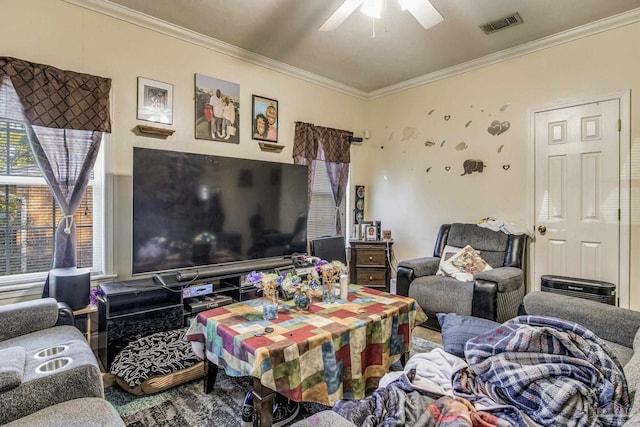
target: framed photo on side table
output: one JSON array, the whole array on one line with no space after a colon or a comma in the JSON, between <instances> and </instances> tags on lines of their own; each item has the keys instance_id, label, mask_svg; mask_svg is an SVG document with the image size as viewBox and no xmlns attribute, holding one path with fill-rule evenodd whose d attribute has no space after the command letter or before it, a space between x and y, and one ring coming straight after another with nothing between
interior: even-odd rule
<instances>
[{"instance_id":1,"label":"framed photo on side table","mask_svg":"<svg viewBox=\"0 0 640 427\"><path fill-rule=\"evenodd\" d=\"M168 83L157 81L142 77L138 77L137 108L137 119L153 122L167 124L172 124L173 118L173 85Z\"/></svg>"},{"instance_id":2,"label":"framed photo on side table","mask_svg":"<svg viewBox=\"0 0 640 427\"><path fill-rule=\"evenodd\" d=\"M366 225L365 228L365 235L364 240L370 241L374 241L377 240L377 229L376 225Z\"/></svg>"},{"instance_id":3,"label":"framed photo on side table","mask_svg":"<svg viewBox=\"0 0 640 427\"><path fill-rule=\"evenodd\" d=\"M252 95L252 116L253 120L252 125L252 137L253 139L277 143L278 139L278 101L276 100L263 97L256 95Z\"/></svg>"}]
</instances>

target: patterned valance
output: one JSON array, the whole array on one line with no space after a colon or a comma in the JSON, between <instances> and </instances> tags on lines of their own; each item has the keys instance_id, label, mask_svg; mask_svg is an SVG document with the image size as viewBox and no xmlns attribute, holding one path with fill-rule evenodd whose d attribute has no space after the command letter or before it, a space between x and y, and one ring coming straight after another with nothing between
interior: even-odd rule
<instances>
[{"instance_id":1,"label":"patterned valance","mask_svg":"<svg viewBox=\"0 0 640 427\"><path fill-rule=\"evenodd\" d=\"M9 77L19 97L26 117L32 125L53 128L111 132L109 104L109 94L111 83L111 79L59 69L51 66L33 63L10 57L0 57L0 82L5 75Z\"/></svg>"},{"instance_id":2,"label":"patterned valance","mask_svg":"<svg viewBox=\"0 0 640 427\"><path fill-rule=\"evenodd\" d=\"M321 160L326 162L339 163L350 163L350 142L349 137L353 135L353 132L342 130L317 126L313 124L301 122L296 122L294 138L293 157L296 163L303 164L308 164L312 160Z\"/></svg>"}]
</instances>

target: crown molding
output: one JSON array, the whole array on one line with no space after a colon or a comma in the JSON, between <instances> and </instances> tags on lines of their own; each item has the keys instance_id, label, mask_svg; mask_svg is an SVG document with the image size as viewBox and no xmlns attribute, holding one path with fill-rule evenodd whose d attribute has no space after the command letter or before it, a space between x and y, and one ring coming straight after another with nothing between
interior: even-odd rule
<instances>
[{"instance_id":1,"label":"crown molding","mask_svg":"<svg viewBox=\"0 0 640 427\"><path fill-rule=\"evenodd\" d=\"M464 73L475 70L579 39L640 21L640 8L635 9L521 45L484 56L480 58L433 72L370 92L366 92L307 71L283 63L167 22L114 3L108 0L63 0L68 3L187 42L275 71L364 100L369 100L389 95Z\"/></svg>"},{"instance_id":2,"label":"crown molding","mask_svg":"<svg viewBox=\"0 0 640 427\"><path fill-rule=\"evenodd\" d=\"M367 93L367 99L373 99L410 89L419 86L502 62L572 41L613 29L635 23L640 21L640 7L632 10L571 29L524 44L484 56L480 58L430 73L393 85L376 90Z\"/></svg>"},{"instance_id":3,"label":"crown molding","mask_svg":"<svg viewBox=\"0 0 640 427\"><path fill-rule=\"evenodd\" d=\"M65 2L141 27L196 45L272 70L364 100L368 98L367 92L352 87L301 69L266 57L224 42L195 32L134 10L106 0L64 0Z\"/></svg>"}]
</instances>

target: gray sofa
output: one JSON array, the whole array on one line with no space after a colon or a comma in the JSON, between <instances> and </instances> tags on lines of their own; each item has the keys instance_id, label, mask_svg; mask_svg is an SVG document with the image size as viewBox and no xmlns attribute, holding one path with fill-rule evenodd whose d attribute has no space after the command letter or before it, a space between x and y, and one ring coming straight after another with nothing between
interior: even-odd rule
<instances>
[{"instance_id":1,"label":"gray sofa","mask_svg":"<svg viewBox=\"0 0 640 427\"><path fill-rule=\"evenodd\" d=\"M425 326L436 330L440 329L436 316L437 313L454 313L489 319L501 323L517 315L517 311L525 292L524 280L525 274L523 270L527 236L506 234L500 231L493 231L474 224L453 223L441 225L432 256L401 261L398 265L397 274L397 294L414 298L429 318ZM446 245L461 248L467 245L480 252L481 257L494 269L474 274L474 282L462 282L452 277L436 274Z\"/></svg>"},{"instance_id":2,"label":"gray sofa","mask_svg":"<svg viewBox=\"0 0 640 427\"><path fill-rule=\"evenodd\" d=\"M0 306L0 409L0 424L12 422L33 414L33 418L25 418L20 425L28 425L30 419L35 420L35 425L54 425L57 419L67 425L76 425L72 421L77 413L97 409L91 414L96 423L92 424L84 421L80 425L124 425L118 416L113 417L113 411L101 411L96 408L111 406L104 399L102 376L96 359L83 334L72 325L56 326L59 319L59 309L57 301L52 298L41 299ZM83 398L97 398L99 402L89 403L87 407L82 407L80 401L58 406L65 402ZM49 416L47 423L42 422L43 416ZM73 411L64 415L65 408Z\"/></svg>"},{"instance_id":3,"label":"gray sofa","mask_svg":"<svg viewBox=\"0 0 640 427\"><path fill-rule=\"evenodd\" d=\"M589 300L582 299L546 292L531 292L524 297L521 314L548 316L574 321L589 329L605 341L615 353L624 369L629 391L632 396L638 396L638 390L640 386L640 312L625 309ZM354 424L331 411L323 411L294 424L295 427L325 426L338 427L353 427ZM631 408L625 427L640 427L640 399L634 399Z\"/></svg>"}]
</instances>

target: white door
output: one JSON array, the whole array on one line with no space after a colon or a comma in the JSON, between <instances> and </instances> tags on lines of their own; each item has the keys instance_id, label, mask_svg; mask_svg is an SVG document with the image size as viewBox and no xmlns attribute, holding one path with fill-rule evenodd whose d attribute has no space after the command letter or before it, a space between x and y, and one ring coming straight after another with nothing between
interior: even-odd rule
<instances>
[{"instance_id":1,"label":"white door","mask_svg":"<svg viewBox=\"0 0 640 427\"><path fill-rule=\"evenodd\" d=\"M614 99L535 113L534 119L535 133L535 200L534 289L540 289L540 276L548 274L607 281L619 285L619 235L620 195L619 187L620 99Z\"/></svg>"}]
</instances>

